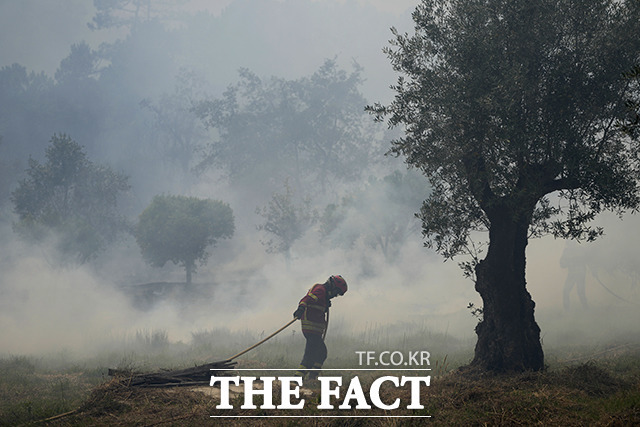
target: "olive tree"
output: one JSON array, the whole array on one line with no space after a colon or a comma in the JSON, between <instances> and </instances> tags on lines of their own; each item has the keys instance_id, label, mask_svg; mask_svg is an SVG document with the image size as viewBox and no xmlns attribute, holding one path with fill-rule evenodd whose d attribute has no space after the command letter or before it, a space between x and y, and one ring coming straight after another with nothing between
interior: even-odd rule
<instances>
[{"instance_id":1,"label":"olive tree","mask_svg":"<svg viewBox=\"0 0 640 427\"><path fill-rule=\"evenodd\" d=\"M629 112L627 119L620 122L620 127L632 137L637 136L640 131L640 89L633 92L633 96L626 100L626 104ZM625 74L625 77L630 80L630 84L635 85L636 89L640 88L640 65L635 65L633 69Z\"/></svg>"},{"instance_id":2,"label":"olive tree","mask_svg":"<svg viewBox=\"0 0 640 427\"><path fill-rule=\"evenodd\" d=\"M387 53L399 77L393 88L397 94L391 104L368 107L380 121L387 118L389 126L404 126L404 135L393 141L391 151L422 171L431 182L433 191L419 212L426 242L448 258L464 253L470 246L472 232L488 232L488 251L474 264L475 287L483 299L483 317L475 329L478 337L472 366L493 371L540 370L545 366L539 328L534 316L534 303L525 285L525 254L529 237L551 232L562 238L593 239L601 232L588 223L602 210L636 210L640 203L638 191L639 156L637 141L616 126L629 115L624 101L634 96L629 92L638 88L622 75L632 69L640 55L640 3L636 0L423 0L413 12L414 34L401 34L396 31Z\"/></svg>"},{"instance_id":3,"label":"olive tree","mask_svg":"<svg viewBox=\"0 0 640 427\"><path fill-rule=\"evenodd\" d=\"M139 221L135 231L135 237L144 258L151 266L162 267L169 261L184 268L186 272L186 283L191 285L192 275L196 269L196 261L205 264L209 256L207 248L216 244L218 240L232 237L235 230L233 211L230 206L222 201L175 195L157 195L139 217Z\"/></svg>"}]
</instances>

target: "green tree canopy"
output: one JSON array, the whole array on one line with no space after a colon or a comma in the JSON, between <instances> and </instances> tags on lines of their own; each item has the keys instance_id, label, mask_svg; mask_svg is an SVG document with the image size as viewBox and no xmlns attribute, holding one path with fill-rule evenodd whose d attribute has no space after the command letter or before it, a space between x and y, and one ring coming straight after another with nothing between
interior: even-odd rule
<instances>
[{"instance_id":1,"label":"green tree canopy","mask_svg":"<svg viewBox=\"0 0 640 427\"><path fill-rule=\"evenodd\" d=\"M473 230L489 231L489 245L486 257L475 266L476 288L484 300L483 319L477 326L478 341L473 365L492 370L542 369L544 364L539 328L534 319L534 304L525 286L525 250L530 234L553 232L556 236L593 239L599 232L588 224L602 210L637 209L640 202L638 191L639 163L637 140L630 139L615 124L629 114L624 102L635 87L622 74L632 69L640 55L640 2L605 0L447 0L423 0L414 12L415 34L397 34L387 52L399 76L394 102L387 106L377 105L370 108L381 119L386 116L390 126L404 125L406 135L392 142L392 152L406 157L406 161L422 170L434 187L420 213L426 242L450 258L468 249Z\"/></svg>"},{"instance_id":2,"label":"green tree canopy","mask_svg":"<svg viewBox=\"0 0 640 427\"><path fill-rule=\"evenodd\" d=\"M66 135L54 135L45 154L46 162L42 164L30 157L26 178L21 181L11 196L15 212L20 219L15 228L21 233L42 240L49 231L56 231L61 236L59 246L63 252L77 256L79 261L84 262L93 257L126 228L126 221L117 211L118 196L129 189L128 178L113 171L109 167L92 163L81 146Z\"/></svg>"},{"instance_id":3,"label":"green tree canopy","mask_svg":"<svg viewBox=\"0 0 640 427\"><path fill-rule=\"evenodd\" d=\"M271 182L271 190L276 191L275 186L289 178L296 189L307 191L325 191L329 185L337 181L348 181L358 177L370 158L374 147L372 133L363 109L366 102L358 89L362 82L361 68L356 65L351 73L341 70L334 60L327 60L313 75L295 80L277 78L263 79L246 69L241 70L239 83L229 86L221 98L211 99L197 103L195 111L214 135L214 139L207 149L202 165L219 167L228 174L231 183L257 188Z\"/></svg>"},{"instance_id":4,"label":"green tree canopy","mask_svg":"<svg viewBox=\"0 0 640 427\"><path fill-rule=\"evenodd\" d=\"M142 213L135 231L136 240L146 261L152 266L161 267L169 261L186 269L186 284L192 283L192 275L195 271L197 261L204 265L209 257L207 248L216 244L218 240L232 237L235 230L233 211L230 206L222 201L175 195L159 195L154 197L151 203Z\"/></svg>"},{"instance_id":5,"label":"green tree canopy","mask_svg":"<svg viewBox=\"0 0 640 427\"><path fill-rule=\"evenodd\" d=\"M636 65L632 70L625 74L625 77L630 80L630 84L635 87L635 91L632 91L632 96L626 102L629 113L627 120L621 122L620 125L624 132L628 133L631 137L637 137L640 130L640 65Z\"/></svg>"}]
</instances>

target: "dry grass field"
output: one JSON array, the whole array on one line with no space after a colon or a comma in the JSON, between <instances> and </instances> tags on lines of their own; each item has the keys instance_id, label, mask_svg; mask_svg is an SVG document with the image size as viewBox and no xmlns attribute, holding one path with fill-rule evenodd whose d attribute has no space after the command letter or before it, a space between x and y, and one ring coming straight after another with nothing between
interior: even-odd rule
<instances>
[{"instance_id":1,"label":"dry grass field","mask_svg":"<svg viewBox=\"0 0 640 427\"><path fill-rule=\"evenodd\" d=\"M299 410L244 410L239 407L244 403L242 393L232 393L231 399L234 409L227 410L215 409L220 400L212 388L176 387L151 388L129 387L126 378L109 378L101 368L90 368L86 365L55 365L45 360L19 356L7 357L0 361L0 425L42 425L65 426L106 425L145 426L160 425L173 426L228 425L356 425L544 425L548 426L609 425L640 425L640 345L627 343L605 346L597 349L565 350L554 354L563 356L563 363L555 362L543 372L501 376L482 374L466 369L463 363L446 361L465 359L446 356L431 363L431 386L421 388L420 400L425 409L407 410L404 403L394 411L339 409L325 410L317 410L320 389L304 387L305 406ZM382 401L389 403L399 397L402 403L411 401L409 387L395 388L386 382L380 393ZM273 361L247 358L238 366L263 367L271 365ZM364 390L374 378L370 374L360 376ZM274 402L278 405L280 392L277 385L274 390ZM256 405L260 405L262 397L256 397ZM210 418L221 415L229 418Z\"/></svg>"}]
</instances>

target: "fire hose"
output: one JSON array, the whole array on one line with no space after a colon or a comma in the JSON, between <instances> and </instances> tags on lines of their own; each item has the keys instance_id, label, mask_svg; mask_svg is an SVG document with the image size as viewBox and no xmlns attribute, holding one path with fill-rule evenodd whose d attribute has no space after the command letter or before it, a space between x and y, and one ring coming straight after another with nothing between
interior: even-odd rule
<instances>
[{"instance_id":1,"label":"fire hose","mask_svg":"<svg viewBox=\"0 0 640 427\"><path fill-rule=\"evenodd\" d=\"M223 361L224 362L229 362L257 347L273 337L285 329L299 319L295 318L289 322L273 333L267 337L255 344L248 348L229 358Z\"/></svg>"},{"instance_id":2,"label":"fire hose","mask_svg":"<svg viewBox=\"0 0 640 427\"><path fill-rule=\"evenodd\" d=\"M292 324L299 319L295 318L290 321L279 329L270 335L263 339L257 343L244 350L229 358L221 362L225 363L229 362L257 347L273 337L281 332ZM327 317L326 315L327 324L322 336L324 341L328 327L329 315L329 309L327 306Z\"/></svg>"}]
</instances>

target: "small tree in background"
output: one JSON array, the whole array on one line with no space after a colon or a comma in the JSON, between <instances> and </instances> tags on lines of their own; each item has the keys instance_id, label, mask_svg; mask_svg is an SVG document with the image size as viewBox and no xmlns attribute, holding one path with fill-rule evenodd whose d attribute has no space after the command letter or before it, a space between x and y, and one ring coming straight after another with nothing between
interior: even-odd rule
<instances>
[{"instance_id":1,"label":"small tree in background","mask_svg":"<svg viewBox=\"0 0 640 427\"><path fill-rule=\"evenodd\" d=\"M340 205L332 204L327 205L319 219L321 239L332 246L352 247L358 239L362 239L367 246L374 250L379 249L387 261L394 262L409 236L418 232L419 223L414 214L428 194L424 181L418 171L409 170L404 173L396 171L380 179L371 177L366 185L342 199Z\"/></svg>"},{"instance_id":2,"label":"small tree in background","mask_svg":"<svg viewBox=\"0 0 640 427\"><path fill-rule=\"evenodd\" d=\"M112 171L109 167L95 164L88 159L82 147L65 134L53 136L45 154L46 162L42 164L30 157L26 177L11 194L15 212L19 217L19 222L14 225L15 231L41 242L52 231L57 232L59 236L58 247L62 253L74 256L82 263L94 257L121 232L126 229L126 221L117 212L117 199L120 193L129 189L128 178Z\"/></svg>"},{"instance_id":3,"label":"small tree in background","mask_svg":"<svg viewBox=\"0 0 640 427\"><path fill-rule=\"evenodd\" d=\"M285 257L288 266L291 258L291 248L295 241L299 240L304 234L307 229L315 222L316 216L311 207L309 198L304 200L299 204L295 204L294 193L288 182L289 181L285 181L285 194L275 193L268 205L261 208L257 208L256 213L264 218L265 222L257 226L257 228L270 234L271 238L261 243L267 247L267 253L282 253Z\"/></svg>"},{"instance_id":4,"label":"small tree in background","mask_svg":"<svg viewBox=\"0 0 640 427\"><path fill-rule=\"evenodd\" d=\"M205 264L209 256L207 248L216 244L218 240L232 237L235 230L233 211L228 204L218 200L200 199L193 197L170 195L157 195L142 213L135 231L136 240L146 261L151 265L157 267L163 267L168 260L184 268L186 272L186 284L192 284L192 275L196 270L196 262L199 261L201 265Z\"/></svg>"}]
</instances>

